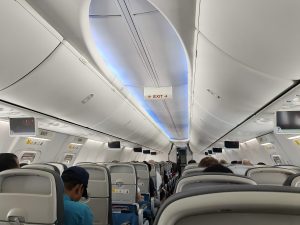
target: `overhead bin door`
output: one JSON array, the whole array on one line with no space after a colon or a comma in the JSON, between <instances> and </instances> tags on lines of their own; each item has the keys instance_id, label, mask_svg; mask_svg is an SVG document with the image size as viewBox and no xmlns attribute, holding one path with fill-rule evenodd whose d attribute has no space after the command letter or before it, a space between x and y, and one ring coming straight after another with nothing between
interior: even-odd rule
<instances>
[{"instance_id":1,"label":"overhead bin door","mask_svg":"<svg viewBox=\"0 0 300 225\"><path fill-rule=\"evenodd\" d=\"M0 52L0 90L10 85L27 74L42 62L60 43L59 36L57 33L53 34L51 29L27 4L23 1L1 0L0 3L0 27L1 31Z\"/></svg>"}]
</instances>

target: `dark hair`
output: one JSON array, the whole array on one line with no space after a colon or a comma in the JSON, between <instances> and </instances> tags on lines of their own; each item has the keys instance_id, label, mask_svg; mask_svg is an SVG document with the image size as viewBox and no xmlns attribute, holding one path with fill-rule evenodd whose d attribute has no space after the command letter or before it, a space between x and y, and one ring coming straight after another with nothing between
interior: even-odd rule
<instances>
[{"instance_id":1,"label":"dark hair","mask_svg":"<svg viewBox=\"0 0 300 225\"><path fill-rule=\"evenodd\" d=\"M210 157L206 157L202 159L199 164L199 167L208 167L218 164L218 160L214 159L216 158Z\"/></svg>"},{"instance_id":2,"label":"dark hair","mask_svg":"<svg viewBox=\"0 0 300 225\"><path fill-rule=\"evenodd\" d=\"M189 163L187 164L192 164L197 162L195 160L191 160L187 162Z\"/></svg>"},{"instance_id":3,"label":"dark hair","mask_svg":"<svg viewBox=\"0 0 300 225\"><path fill-rule=\"evenodd\" d=\"M81 184L83 183L78 179L72 175L68 174L62 174L62 176L61 177L64 183L64 187L68 190L70 190L76 186L76 185Z\"/></svg>"},{"instance_id":4,"label":"dark hair","mask_svg":"<svg viewBox=\"0 0 300 225\"><path fill-rule=\"evenodd\" d=\"M231 164L238 164L238 161L234 160L235 161L231 161Z\"/></svg>"},{"instance_id":5,"label":"dark hair","mask_svg":"<svg viewBox=\"0 0 300 225\"><path fill-rule=\"evenodd\" d=\"M267 165L263 162L258 162L257 165Z\"/></svg>"},{"instance_id":6,"label":"dark hair","mask_svg":"<svg viewBox=\"0 0 300 225\"><path fill-rule=\"evenodd\" d=\"M11 153L0 153L0 172L4 171L5 170L17 168L19 168L19 166L17 161L18 159L16 155Z\"/></svg>"},{"instance_id":7,"label":"dark hair","mask_svg":"<svg viewBox=\"0 0 300 225\"><path fill-rule=\"evenodd\" d=\"M203 172L213 172L228 173L233 173L232 170L231 170L228 168L220 164L216 164L218 165L214 165L206 168L206 170L205 168Z\"/></svg>"}]
</instances>

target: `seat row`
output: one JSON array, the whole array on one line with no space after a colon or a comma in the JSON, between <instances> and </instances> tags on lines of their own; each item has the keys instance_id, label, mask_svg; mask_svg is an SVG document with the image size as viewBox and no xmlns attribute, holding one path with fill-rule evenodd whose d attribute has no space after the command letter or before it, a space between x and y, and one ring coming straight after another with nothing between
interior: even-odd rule
<instances>
[{"instance_id":1,"label":"seat row","mask_svg":"<svg viewBox=\"0 0 300 225\"><path fill-rule=\"evenodd\" d=\"M92 209L94 216L94 224L98 225L103 224L113 224L117 225L122 224L148 224L153 218L156 212L154 204L154 199L150 197L149 191L150 177L148 167L145 163L80 163L78 166L82 167L88 171L89 177L88 193L89 197L85 202ZM8 170L0 173L0 201L5 203L5 209L1 207L0 214L0 221L39 224L62 224L63 202L63 184L60 176L66 167L62 164L56 163L44 163L40 164L33 164L25 166L21 169ZM138 196L139 192L144 197L143 201L138 201ZM25 206L29 201L31 206Z\"/></svg>"}]
</instances>

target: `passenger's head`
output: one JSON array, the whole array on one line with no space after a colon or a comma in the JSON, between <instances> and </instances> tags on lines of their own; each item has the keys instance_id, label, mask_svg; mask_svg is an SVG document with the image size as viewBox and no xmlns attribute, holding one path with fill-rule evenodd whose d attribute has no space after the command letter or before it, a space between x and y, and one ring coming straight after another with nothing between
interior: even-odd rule
<instances>
[{"instance_id":1,"label":"passenger's head","mask_svg":"<svg viewBox=\"0 0 300 225\"><path fill-rule=\"evenodd\" d=\"M188 164L193 164L197 162L194 160L190 160L189 159Z\"/></svg>"},{"instance_id":2,"label":"passenger's head","mask_svg":"<svg viewBox=\"0 0 300 225\"><path fill-rule=\"evenodd\" d=\"M235 161L231 161L232 166L233 165L238 164L238 161L234 160Z\"/></svg>"},{"instance_id":3,"label":"passenger's head","mask_svg":"<svg viewBox=\"0 0 300 225\"><path fill-rule=\"evenodd\" d=\"M0 153L0 172L1 172L5 170L19 168L19 162L18 158L15 154L9 153Z\"/></svg>"},{"instance_id":4,"label":"passenger's head","mask_svg":"<svg viewBox=\"0 0 300 225\"><path fill-rule=\"evenodd\" d=\"M212 157L206 157L202 159L199 164L199 167L208 167L218 164L218 160Z\"/></svg>"},{"instance_id":5,"label":"passenger's head","mask_svg":"<svg viewBox=\"0 0 300 225\"><path fill-rule=\"evenodd\" d=\"M245 165L252 166L253 165L249 160L245 159L243 161L242 159L242 164Z\"/></svg>"},{"instance_id":6,"label":"passenger's head","mask_svg":"<svg viewBox=\"0 0 300 225\"><path fill-rule=\"evenodd\" d=\"M221 159L219 163L222 164L228 164L226 160L222 159Z\"/></svg>"},{"instance_id":7,"label":"passenger's head","mask_svg":"<svg viewBox=\"0 0 300 225\"><path fill-rule=\"evenodd\" d=\"M65 170L62 174L62 179L64 183L65 193L74 201L79 201L82 197L86 198L88 197L87 192L87 191L89 176L88 172L83 168L77 166L73 166Z\"/></svg>"},{"instance_id":8,"label":"passenger's head","mask_svg":"<svg viewBox=\"0 0 300 225\"><path fill-rule=\"evenodd\" d=\"M230 169L220 164L215 164L217 165L213 165L209 167L207 167L206 170L205 168L203 172L212 172L227 173L233 173Z\"/></svg>"},{"instance_id":9,"label":"passenger's head","mask_svg":"<svg viewBox=\"0 0 300 225\"><path fill-rule=\"evenodd\" d=\"M256 164L258 165L267 165L263 162L259 162L259 163Z\"/></svg>"}]
</instances>

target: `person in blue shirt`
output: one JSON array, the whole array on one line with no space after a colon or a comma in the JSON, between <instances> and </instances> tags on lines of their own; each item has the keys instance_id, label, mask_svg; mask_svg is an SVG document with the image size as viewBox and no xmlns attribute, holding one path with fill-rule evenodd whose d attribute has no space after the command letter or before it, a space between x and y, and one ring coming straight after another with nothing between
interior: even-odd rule
<instances>
[{"instance_id":1,"label":"person in blue shirt","mask_svg":"<svg viewBox=\"0 0 300 225\"><path fill-rule=\"evenodd\" d=\"M88 185L89 175L87 171L80 167L74 166L65 170L61 176L64 183L64 225L93 225L93 215L91 210L88 205L83 203L79 202L82 197L86 198L88 197L87 193L87 189Z\"/></svg>"}]
</instances>

